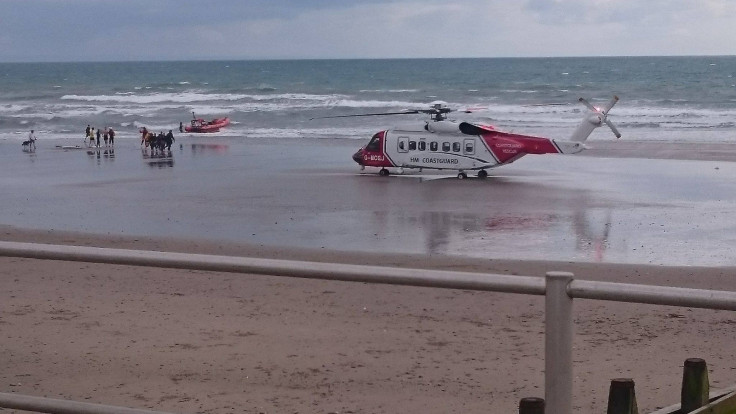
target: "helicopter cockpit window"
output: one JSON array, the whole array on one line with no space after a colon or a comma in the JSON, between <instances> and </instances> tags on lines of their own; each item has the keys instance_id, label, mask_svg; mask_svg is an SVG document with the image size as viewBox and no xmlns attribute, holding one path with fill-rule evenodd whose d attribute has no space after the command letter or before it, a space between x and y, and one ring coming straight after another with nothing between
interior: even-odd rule
<instances>
[{"instance_id":1,"label":"helicopter cockpit window","mask_svg":"<svg viewBox=\"0 0 736 414\"><path fill-rule=\"evenodd\" d=\"M442 145L442 151L445 152L449 152L450 150L450 143L448 142L443 142Z\"/></svg>"},{"instance_id":2,"label":"helicopter cockpit window","mask_svg":"<svg viewBox=\"0 0 736 414\"><path fill-rule=\"evenodd\" d=\"M425 151L426 149L426 141L422 140L418 142L418 150L421 151Z\"/></svg>"},{"instance_id":3,"label":"helicopter cockpit window","mask_svg":"<svg viewBox=\"0 0 736 414\"><path fill-rule=\"evenodd\" d=\"M378 133L373 136L371 140L366 146L366 150L371 151L378 151L380 148L380 133Z\"/></svg>"},{"instance_id":4,"label":"helicopter cockpit window","mask_svg":"<svg viewBox=\"0 0 736 414\"><path fill-rule=\"evenodd\" d=\"M434 142L430 142L430 151L436 152L437 150L438 152L438 143L433 141Z\"/></svg>"},{"instance_id":5,"label":"helicopter cockpit window","mask_svg":"<svg viewBox=\"0 0 736 414\"><path fill-rule=\"evenodd\" d=\"M415 151L417 146L417 142L415 141L409 141L409 150L411 151Z\"/></svg>"},{"instance_id":6,"label":"helicopter cockpit window","mask_svg":"<svg viewBox=\"0 0 736 414\"><path fill-rule=\"evenodd\" d=\"M459 142L455 142L452 144L452 148L453 152L460 152L461 148L461 144Z\"/></svg>"}]
</instances>

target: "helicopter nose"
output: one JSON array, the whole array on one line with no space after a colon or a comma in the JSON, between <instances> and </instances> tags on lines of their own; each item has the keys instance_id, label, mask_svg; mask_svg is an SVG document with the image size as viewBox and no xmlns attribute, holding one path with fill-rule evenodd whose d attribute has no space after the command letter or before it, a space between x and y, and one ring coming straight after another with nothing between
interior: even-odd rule
<instances>
[{"instance_id":1,"label":"helicopter nose","mask_svg":"<svg viewBox=\"0 0 736 414\"><path fill-rule=\"evenodd\" d=\"M357 163L360 165L362 165L362 158L363 150L362 148L357 151L357 152L353 154L352 159Z\"/></svg>"}]
</instances>

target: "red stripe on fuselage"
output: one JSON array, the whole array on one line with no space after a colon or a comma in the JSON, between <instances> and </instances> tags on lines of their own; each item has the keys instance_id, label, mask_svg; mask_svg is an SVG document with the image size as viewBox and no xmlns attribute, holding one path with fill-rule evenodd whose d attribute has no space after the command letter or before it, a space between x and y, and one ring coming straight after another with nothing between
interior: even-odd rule
<instances>
[{"instance_id":1,"label":"red stripe on fuselage","mask_svg":"<svg viewBox=\"0 0 736 414\"><path fill-rule=\"evenodd\" d=\"M488 132L481 136L488 147L501 164L512 162L524 155L531 154L560 153L559 149L555 146L551 139L541 137L537 137L499 132Z\"/></svg>"}]
</instances>

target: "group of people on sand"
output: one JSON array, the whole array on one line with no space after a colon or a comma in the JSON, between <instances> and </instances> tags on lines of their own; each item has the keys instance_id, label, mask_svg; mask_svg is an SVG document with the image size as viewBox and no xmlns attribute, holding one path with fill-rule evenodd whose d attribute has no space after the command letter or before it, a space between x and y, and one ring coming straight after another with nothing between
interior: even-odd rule
<instances>
[{"instance_id":1,"label":"group of people on sand","mask_svg":"<svg viewBox=\"0 0 736 414\"><path fill-rule=\"evenodd\" d=\"M88 147L94 146L99 147L101 146L101 138L104 137L104 146L114 146L114 142L115 132L111 127L105 127L104 130L96 129L87 125L86 129L85 142Z\"/></svg>"},{"instance_id":2,"label":"group of people on sand","mask_svg":"<svg viewBox=\"0 0 736 414\"><path fill-rule=\"evenodd\" d=\"M175 140L172 130L169 130L167 134L160 132L157 134L148 131L146 127L140 129L141 135L141 145L145 145L146 148L150 147L153 151L160 150L162 151L166 149L170 151L172 145Z\"/></svg>"}]
</instances>

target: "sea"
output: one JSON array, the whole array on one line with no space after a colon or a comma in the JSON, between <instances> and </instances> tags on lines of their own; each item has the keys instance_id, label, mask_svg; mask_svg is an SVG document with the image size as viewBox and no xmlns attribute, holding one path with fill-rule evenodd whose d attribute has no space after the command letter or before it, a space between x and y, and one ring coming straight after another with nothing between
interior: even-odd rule
<instances>
[{"instance_id":1,"label":"sea","mask_svg":"<svg viewBox=\"0 0 736 414\"><path fill-rule=\"evenodd\" d=\"M34 63L0 63L0 140L23 140L32 128L40 138L82 139L86 125L115 128L118 139L135 138L142 126L154 131L178 130L180 122L186 125L193 116L207 119L228 116L233 124L218 135L255 138L319 138L364 140L382 128L415 121L423 116L321 118L325 117L420 109L437 100L458 111L449 117L494 125L505 130L559 138L567 136L585 108L577 101L581 96L596 104L605 104L616 94L621 99L609 117L624 135L623 139L657 141L713 142L736 141L736 56L710 56L706 57L625 57L315 60ZM613 134L596 132L596 139L615 139Z\"/></svg>"}]
</instances>

